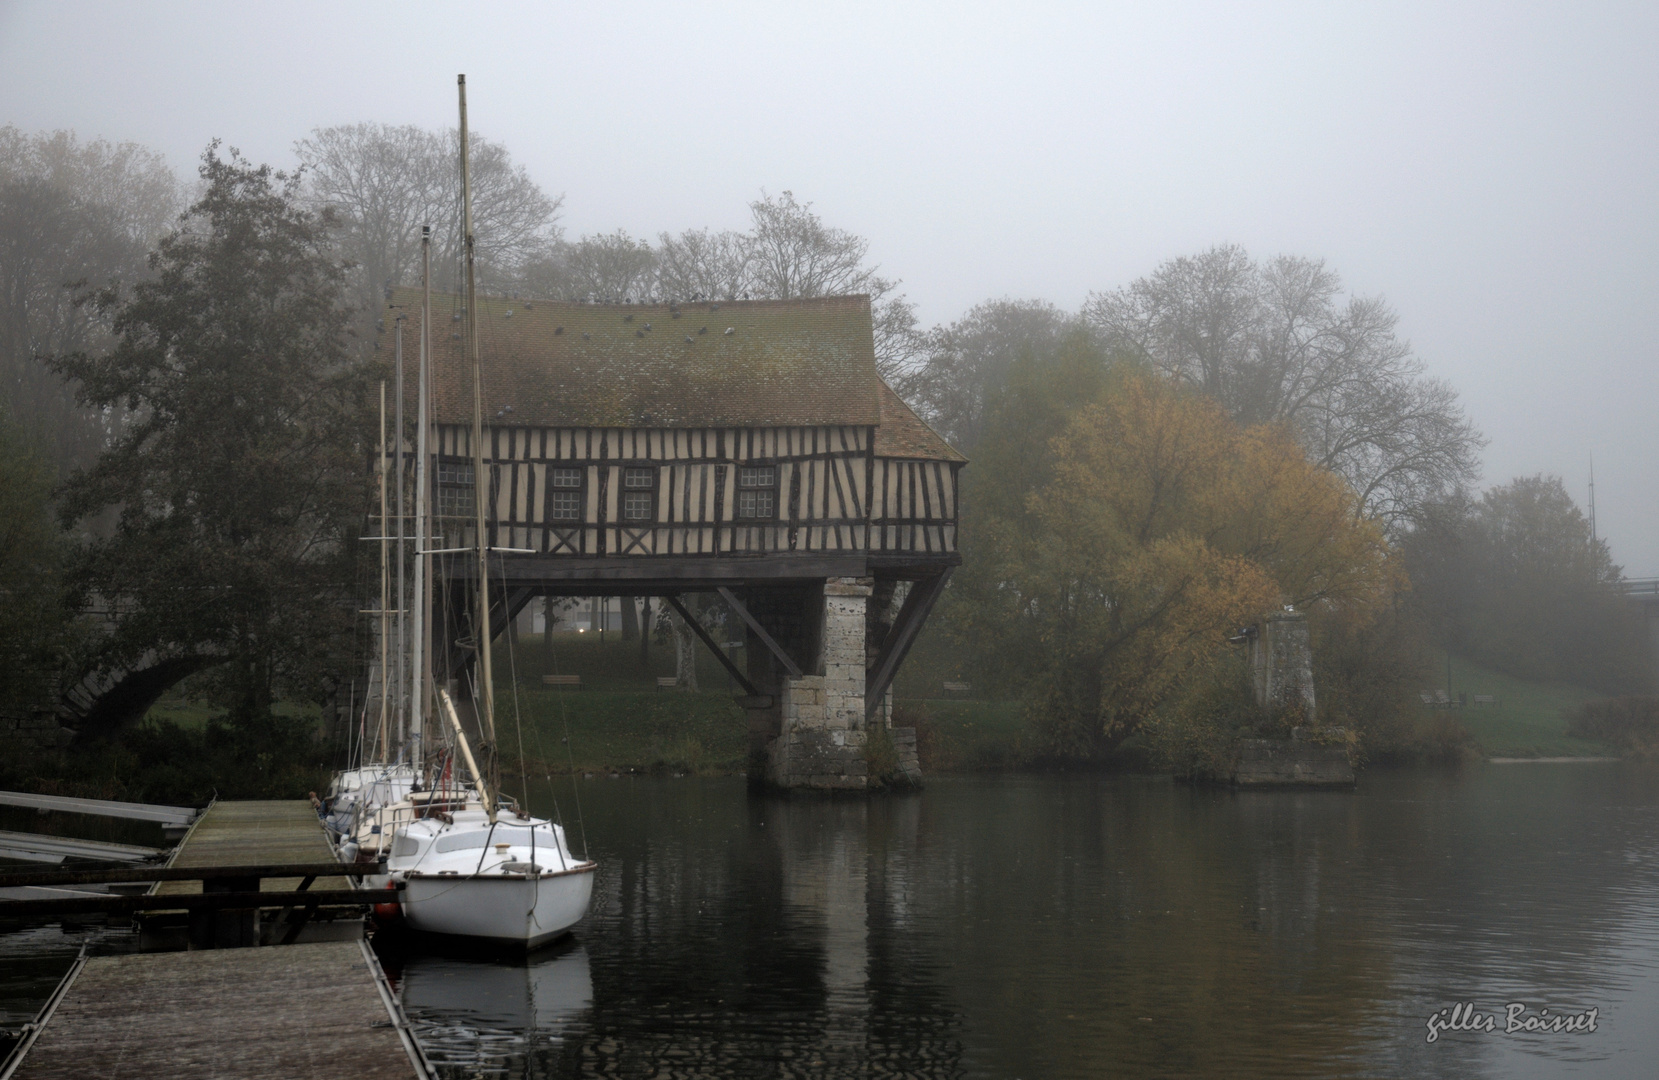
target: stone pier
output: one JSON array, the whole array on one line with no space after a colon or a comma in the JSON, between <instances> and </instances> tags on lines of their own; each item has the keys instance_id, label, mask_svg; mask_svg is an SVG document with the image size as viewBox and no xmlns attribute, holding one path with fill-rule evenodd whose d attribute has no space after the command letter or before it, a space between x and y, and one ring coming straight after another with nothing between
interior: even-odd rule
<instances>
[{"instance_id":1,"label":"stone pier","mask_svg":"<svg viewBox=\"0 0 1659 1080\"><path fill-rule=\"evenodd\" d=\"M1286 610L1269 615L1255 628L1250 641L1250 663L1258 703L1275 711L1294 709L1302 713L1302 723L1312 725L1316 719L1311 642L1305 614Z\"/></svg>"},{"instance_id":2,"label":"stone pier","mask_svg":"<svg viewBox=\"0 0 1659 1080\"><path fill-rule=\"evenodd\" d=\"M1287 610L1271 614L1255 627L1250 639L1250 661L1257 702L1277 714L1291 716L1295 725L1290 739L1239 739L1234 742L1229 780L1234 786L1252 788L1291 787L1353 787L1356 778L1343 730L1318 728L1309 627L1304 614Z\"/></svg>"},{"instance_id":3,"label":"stone pier","mask_svg":"<svg viewBox=\"0 0 1659 1080\"><path fill-rule=\"evenodd\" d=\"M813 604L819 646L814 666L797 675L782 674L777 680L777 722L766 741L762 765L764 782L774 787L831 790L862 790L869 786L865 747L867 737L865 692L866 666L866 610L872 591L872 581L861 578L829 578L822 587L821 606ZM752 713L751 733L758 728Z\"/></svg>"}]
</instances>

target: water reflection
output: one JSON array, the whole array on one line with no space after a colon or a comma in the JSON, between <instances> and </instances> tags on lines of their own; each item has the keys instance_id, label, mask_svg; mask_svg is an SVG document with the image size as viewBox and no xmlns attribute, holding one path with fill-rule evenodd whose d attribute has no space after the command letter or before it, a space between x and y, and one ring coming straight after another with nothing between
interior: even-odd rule
<instances>
[{"instance_id":1,"label":"water reflection","mask_svg":"<svg viewBox=\"0 0 1659 1080\"><path fill-rule=\"evenodd\" d=\"M1354 793L1231 793L1134 778L1011 778L935 781L923 795L863 801L751 797L739 780L617 780L583 784L585 834L602 866L591 915L568 944L523 959L414 952L387 960L424 1040L449 1076L1035 1077L1156 1076L1632 1076L1659 1071L1659 769L1632 765L1486 766L1457 774L1369 772ZM1509 1001L1557 1011L1601 1010L1596 1033L1510 1036L1455 1032L1426 1043L1426 1018L1457 1001L1500 1016ZM551 805L551 791L532 792L537 810Z\"/></svg>"},{"instance_id":2,"label":"water reflection","mask_svg":"<svg viewBox=\"0 0 1659 1080\"><path fill-rule=\"evenodd\" d=\"M592 971L592 995L558 1040L524 1052L511 1067L524 1075L977 1076L1209 1075L1274 1076L1550 1074L1566 1065L1611 1076L1659 1063L1644 1014L1654 994L1657 774L1620 765L1368 775L1357 793L1229 793L1134 779L1026 778L936 782L921 797L863 800L754 798L737 781L625 781L584 785L587 833L605 867L591 917L578 934ZM1595 1035L1504 1037L1456 1033L1425 1043L1425 1018L1457 1000L1500 1011L1510 999L1558 1009L1600 1006L1603 1023Z\"/></svg>"},{"instance_id":3,"label":"water reflection","mask_svg":"<svg viewBox=\"0 0 1659 1080\"><path fill-rule=\"evenodd\" d=\"M593 984L586 953L580 944L570 940L529 955L489 956L466 950L435 952L431 943L402 943L380 950L417 1037L434 1065L468 1076L517 1073L536 1056L562 1044L568 1031L585 1015L593 1001Z\"/></svg>"}]
</instances>

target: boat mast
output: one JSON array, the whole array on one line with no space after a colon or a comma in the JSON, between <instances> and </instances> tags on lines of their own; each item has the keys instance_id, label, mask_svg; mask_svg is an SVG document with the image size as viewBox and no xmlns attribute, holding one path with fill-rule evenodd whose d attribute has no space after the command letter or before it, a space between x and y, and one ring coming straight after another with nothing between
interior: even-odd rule
<instances>
[{"instance_id":1,"label":"boat mast","mask_svg":"<svg viewBox=\"0 0 1659 1080\"><path fill-rule=\"evenodd\" d=\"M400 314L396 317L394 392L394 462L397 526L396 535L396 679L394 685L394 725L399 741L399 756L408 748L409 734L408 713L405 700L406 676L406 617L408 605L406 591L406 523L404 455L405 433L404 423L403 332L406 315Z\"/></svg>"},{"instance_id":2,"label":"boat mast","mask_svg":"<svg viewBox=\"0 0 1659 1080\"><path fill-rule=\"evenodd\" d=\"M426 640L425 617L428 606L426 564L429 528L427 504L427 433L428 387L427 376L430 318L430 225L422 228L422 286L423 292L419 340L415 482L416 543L412 595L415 604L411 621L411 676L409 685L410 717L410 754L417 776L422 763L426 708L428 697L424 692Z\"/></svg>"},{"instance_id":3,"label":"boat mast","mask_svg":"<svg viewBox=\"0 0 1659 1080\"><path fill-rule=\"evenodd\" d=\"M380 711L376 756L383 761L387 752L388 727L388 636L387 615L389 590L386 525L387 514L386 469L386 383L381 379L380 386L379 417L380 434L379 457L380 536L380 601L378 614L380 623Z\"/></svg>"},{"instance_id":4,"label":"boat mast","mask_svg":"<svg viewBox=\"0 0 1659 1080\"><path fill-rule=\"evenodd\" d=\"M484 468L482 384L478 342L478 326L475 273L475 242L471 214L465 75L458 76L465 271L465 344L473 376L473 417L472 434L476 541L478 560L477 594L478 604L475 637L477 656L475 672L479 686L480 728L484 742L485 768L489 773L492 790L497 763L496 741L493 717L493 682L488 574L488 546L485 507L489 486ZM493 824L497 810L492 803L486 807Z\"/></svg>"}]
</instances>

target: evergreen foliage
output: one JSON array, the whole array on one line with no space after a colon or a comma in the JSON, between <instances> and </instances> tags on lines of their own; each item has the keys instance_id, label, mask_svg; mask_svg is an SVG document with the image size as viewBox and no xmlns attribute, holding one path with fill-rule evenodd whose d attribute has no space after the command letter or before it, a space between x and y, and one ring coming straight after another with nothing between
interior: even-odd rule
<instances>
[{"instance_id":1,"label":"evergreen foliage","mask_svg":"<svg viewBox=\"0 0 1659 1080\"><path fill-rule=\"evenodd\" d=\"M351 359L342 289L346 271L333 257L327 219L300 208L297 179L218 154L216 145L203 155L201 196L151 258L152 276L123 297L107 290L96 301L110 316L114 342L108 352L63 354L50 361L55 371L79 383L82 403L96 409L125 408L134 418L92 465L68 477L60 509L66 525L108 511L116 516L112 534L91 539L73 561L69 576L79 604L107 606L111 628L100 659L109 669L132 668L160 658L193 656L216 662L215 695L239 718L266 716L276 695L315 699L326 696L348 650L355 618L350 593L356 533L367 498L368 371Z\"/></svg>"},{"instance_id":2,"label":"evergreen foliage","mask_svg":"<svg viewBox=\"0 0 1659 1080\"><path fill-rule=\"evenodd\" d=\"M50 466L0 414L0 672L0 715L20 715L50 707L59 673L78 640L81 629L62 602L63 570L70 548L53 515L50 499L54 476Z\"/></svg>"}]
</instances>

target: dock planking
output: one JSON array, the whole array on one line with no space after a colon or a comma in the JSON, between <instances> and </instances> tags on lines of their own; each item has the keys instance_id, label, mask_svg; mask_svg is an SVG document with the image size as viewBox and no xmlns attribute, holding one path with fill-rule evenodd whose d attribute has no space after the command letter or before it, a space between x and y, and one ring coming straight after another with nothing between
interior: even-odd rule
<instances>
[{"instance_id":1,"label":"dock planking","mask_svg":"<svg viewBox=\"0 0 1659 1080\"><path fill-rule=\"evenodd\" d=\"M194 825L167 865L175 867L202 867L271 864L324 863L336 859L313 808L306 800L256 800L214 803ZM159 882L154 892L161 895L202 892L200 881ZM299 888L299 879L269 879L260 883L263 891L289 891Z\"/></svg>"},{"instance_id":2,"label":"dock planking","mask_svg":"<svg viewBox=\"0 0 1659 1080\"><path fill-rule=\"evenodd\" d=\"M171 1080L219 1077L282 1080L351 1076L356 1080L401 1080L431 1076L430 1067L408 1033L399 1007L385 990L373 955L363 942L335 943L91 958L70 974L11 1076L15 1080L62 1080L93 1076L115 1080L164 1076Z\"/></svg>"}]
</instances>

